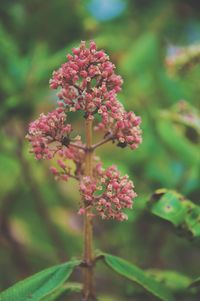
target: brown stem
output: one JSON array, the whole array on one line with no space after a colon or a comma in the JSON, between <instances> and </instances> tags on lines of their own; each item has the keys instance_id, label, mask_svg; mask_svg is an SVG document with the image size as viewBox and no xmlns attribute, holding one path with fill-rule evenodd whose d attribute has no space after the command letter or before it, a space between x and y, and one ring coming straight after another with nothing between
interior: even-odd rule
<instances>
[{"instance_id":1,"label":"brown stem","mask_svg":"<svg viewBox=\"0 0 200 301\"><path fill-rule=\"evenodd\" d=\"M84 249L83 260L86 264L86 266L83 270L83 278L84 276L83 285L83 299L84 301L88 301L94 299L93 277L93 248L92 244L93 234L92 224L91 209L90 208L86 208L86 212L84 216ZM86 154L85 171L85 175L88 176L92 177L92 159L93 153L91 149L92 143L92 120L86 119L85 127L86 135L86 147L87 149Z\"/></svg>"},{"instance_id":2,"label":"brown stem","mask_svg":"<svg viewBox=\"0 0 200 301\"><path fill-rule=\"evenodd\" d=\"M100 141L95 144L94 144L91 146L91 150L94 150L98 147L112 140L113 140L114 137L113 134L109 134L107 137Z\"/></svg>"},{"instance_id":3,"label":"brown stem","mask_svg":"<svg viewBox=\"0 0 200 301\"><path fill-rule=\"evenodd\" d=\"M77 144L72 142L70 142L70 146L72 146L83 150L86 151L86 147L82 145Z\"/></svg>"},{"instance_id":4,"label":"brown stem","mask_svg":"<svg viewBox=\"0 0 200 301\"><path fill-rule=\"evenodd\" d=\"M60 174L69 176L70 177L78 181L79 179L79 177L71 174L72 173L67 172L64 168L64 172L61 172Z\"/></svg>"}]
</instances>

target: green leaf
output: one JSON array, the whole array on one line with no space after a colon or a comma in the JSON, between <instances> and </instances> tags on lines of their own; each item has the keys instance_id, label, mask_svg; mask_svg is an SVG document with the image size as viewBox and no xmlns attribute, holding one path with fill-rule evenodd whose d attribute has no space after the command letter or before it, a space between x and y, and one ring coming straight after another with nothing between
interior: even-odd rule
<instances>
[{"instance_id":1,"label":"green leaf","mask_svg":"<svg viewBox=\"0 0 200 301\"><path fill-rule=\"evenodd\" d=\"M191 289L193 287L199 287L200 285L200 277L199 277L195 279L190 285Z\"/></svg>"},{"instance_id":2,"label":"green leaf","mask_svg":"<svg viewBox=\"0 0 200 301\"><path fill-rule=\"evenodd\" d=\"M79 283L75 283L71 282L72 283L67 283L61 287L60 287L54 291L54 292L47 296L41 299L43 300L40 301L55 301L62 295L66 296L72 293L79 293L81 291L82 287L83 286Z\"/></svg>"},{"instance_id":3,"label":"green leaf","mask_svg":"<svg viewBox=\"0 0 200 301\"><path fill-rule=\"evenodd\" d=\"M182 204L179 199L177 194L175 192L171 191L166 191L166 193L161 197L159 201L154 204L151 209L151 212L156 215L171 222L172 224L176 226L183 222L187 212L187 208L186 206L182 206Z\"/></svg>"},{"instance_id":4,"label":"green leaf","mask_svg":"<svg viewBox=\"0 0 200 301\"><path fill-rule=\"evenodd\" d=\"M51 293L55 290L67 280L71 274L74 268L80 264L80 260L74 260L69 262L46 269L24 280L19 282L13 286L4 291L0 295L0 301L36 301L40 300L44 297Z\"/></svg>"},{"instance_id":5,"label":"green leaf","mask_svg":"<svg viewBox=\"0 0 200 301\"><path fill-rule=\"evenodd\" d=\"M185 235L190 238L200 237L200 207L189 200L186 199L180 194L175 191L170 190L160 189L155 192L152 197L149 204L150 211L155 215L172 223L176 227L177 227L180 233Z\"/></svg>"},{"instance_id":6,"label":"green leaf","mask_svg":"<svg viewBox=\"0 0 200 301\"><path fill-rule=\"evenodd\" d=\"M177 123L184 126L185 127L192 128L196 131L197 135L200 135L200 114L199 110L187 102L182 100L171 107L170 109L166 110L162 110L161 113L162 118L172 121L173 123Z\"/></svg>"},{"instance_id":7,"label":"green leaf","mask_svg":"<svg viewBox=\"0 0 200 301\"><path fill-rule=\"evenodd\" d=\"M158 281L166 285L171 291L176 292L181 292L186 290L190 284L191 283L191 279L190 278L175 271L168 271L170 270L164 271L156 269L151 269L146 272L152 277L153 277Z\"/></svg>"},{"instance_id":8,"label":"green leaf","mask_svg":"<svg viewBox=\"0 0 200 301\"><path fill-rule=\"evenodd\" d=\"M146 290L161 300L166 301L172 301L176 300L174 298L168 289L153 278L149 276L146 272L134 265L118 257L112 255L106 254L102 254L104 255L104 259L107 265L113 269L114 271L127 278L135 282L140 285Z\"/></svg>"},{"instance_id":9,"label":"green leaf","mask_svg":"<svg viewBox=\"0 0 200 301\"><path fill-rule=\"evenodd\" d=\"M200 207L196 205L191 203L190 205L190 209L188 211L183 225L182 225L185 230L189 232L189 234L193 236L194 237L199 237L200 235Z\"/></svg>"},{"instance_id":10,"label":"green leaf","mask_svg":"<svg viewBox=\"0 0 200 301\"><path fill-rule=\"evenodd\" d=\"M199 164L199 153L198 148L185 137L182 131L179 127L168 120L160 118L157 124L157 129L161 137L165 143L181 160L189 165L189 166Z\"/></svg>"},{"instance_id":11,"label":"green leaf","mask_svg":"<svg viewBox=\"0 0 200 301\"><path fill-rule=\"evenodd\" d=\"M138 40L133 42L131 46L130 46L127 54L124 59L122 63L122 71L124 68L124 71L128 74L138 73L142 73L150 68L154 68L157 64L159 59L158 51L159 53L158 44L158 39L155 33L151 32L148 32L141 36Z\"/></svg>"}]
</instances>

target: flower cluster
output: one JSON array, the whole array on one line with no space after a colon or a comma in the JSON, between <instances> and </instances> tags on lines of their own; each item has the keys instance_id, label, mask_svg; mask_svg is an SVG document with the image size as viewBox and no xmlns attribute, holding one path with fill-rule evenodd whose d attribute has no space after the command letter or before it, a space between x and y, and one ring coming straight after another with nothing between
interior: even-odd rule
<instances>
[{"instance_id":1,"label":"flower cluster","mask_svg":"<svg viewBox=\"0 0 200 301\"><path fill-rule=\"evenodd\" d=\"M98 215L105 219L125 220L127 217L123 209L132 207L132 201L136 196L133 183L128 178L128 176L121 176L116 167L112 166L103 170L101 162L97 163L97 159L93 153L90 160L93 160L93 173L91 177L87 176L86 171L86 163L88 156L88 152L93 152L99 146L109 141L117 142L118 146L122 147L129 146L133 151L141 142L140 117L136 116L133 112L126 112L123 106L117 99L117 93L121 90L122 80L120 76L115 74L115 67L103 50L98 51L94 42L91 41L88 49L85 42L81 42L80 47L72 49L73 54L67 54L67 62L62 65L58 70L53 72L52 78L50 81L50 86L53 90L59 88L58 97L59 97L58 106L55 110L47 114L41 114L38 119L30 124L27 137L32 147L31 151L35 154L36 159L53 159L53 166L50 168L56 179L61 179L66 181L71 177L79 181L80 185L80 190L83 201L79 213L88 213L87 208L91 208L90 214ZM103 140L89 147L81 142L80 137L72 138L72 125L67 123L67 113L70 111L76 111L81 109L84 113L84 117L91 122L98 115L100 119L94 128L98 130L102 130L105 134ZM73 163L69 164L70 159Z\"/></svg>"},{"instance_id":2,"label":"flower cluster","mask_svg":"<svg viewBox=\"0 0 200 301\"><path fill-rule=\"evenodd\" d=\"M122 81L121 77L114 72L115 66L114 64L110 62L109 58L103 50L97 51L95 43L92 41L89 48L86 48L86 43L82 41L80 47L72 49L73 55L69 54L67 57L68 61L61 66L58 70L53 72L53 76L50 82L50 87L53 89L61 88L58 94L59 99L63 101L59 105L65 105L70 108L71 111L83 110L85 112L86 116L92 119L94 114L97 112L101 105L110 106L111 99L115 97L115 94L121 90Z\"/></svg>"},{"instance_id":3,"label":"flower cluster","mask_svg":"<svg viewBox=\"0 0 200 301\"><path fill-rule=\"evenodd\" d=\"M66 106L70 111L83 110L88 118L93 119L96 112L101 116L101 122L94 128L106 130L107 133L111 133L112 139L118 141L118 146L124 147L128 144L131 149L135 149L141 142L140 118L136 116L133 112L126 112L123 106L117 99L117 93L121 90L122 78L114 73L115 66L110 61L108 57L103 50L97 51L95 43L92 41L89 48L86 48L85 42L81 42L80 47L73 49L73 55L67 55L68 60L58 71L54 71L53 77L50 81L50 87L54 89L61 88L60 92L58 94L60 100L58 104L62 107Z\"/></svg>"},{"instance_id":4,"label":"flower cluster","mask_svg":"<svg viewBox=\"0 0 200 301\"><path fill-rule=\"evenodd\" d=\"M126 112L123 107L119 102L118 104L120 105L113 106L110 111L108 115L107 111L106 114L102 108L100 112L99 112L102 117L102 119L100 123L96 126L95 127L96 130L103 130L107 133L105 134L110 136L110 140L117 141L118 141L118 146L122 147L126 147L127 145L133 150L137 148L138 146L142 141L140 125L141 121L141 118L137 116L132 112Z\"/></svg>"},{"instance_id":5,"label":"flower cluster","mask_svg":"<svg viewBox=\"0 0 200 301\"><path fill-rule=\"evenodd\" d=\"M50 169L53 174L58 178L65 180L68 180L69 177L77 177L83 173L83 164L85 155L84 146L78 137L72 139L76 141L75 147L73 144L70 144L72 140L70 134L72 133L72 129L71 124L66 124L67 115L62 109L58 108L51 112L46 115L42 113L34 122L30 123L29 129L29 133L27 137L32 146L31 152L35 154L35 159L47 159L49 160L55 157L57 166L52 166ZM70 160L74 161L75 167L72 173L72 167L68 166L68 161Z\"/></svg>"},{"instance_id":6,"label":"flower cluster","mask_svg":"<svg viewBox=\"0 0 200 301\"><path fill-rule=\"evenodd\" d=\"M115 219L121 221L127 219L127 216L122 210L126 208L132 208L132 200L137 196L135 192L133 183L129 180L127 175L121 176L119 172L115 166L112 166L106 169L106 170L102 168L102 164L98 163L96 167L96 176L93 180L89 177L83 177L80 183L80 189L82 196L83 200L85 200L87 204L87 207L91 207L96 210L96 214L100 216L104 219ZM85 209L84 207L79 210L80 215L85 213Z\"/></svg>"},{"instance_id":7,"label":"flower cluster","mask_svg":"<svg viewBox=\"0 0 200 301\"><path fill-rule=\"evenodd\" d=\"M32 151L35 155L36 159L41 159L43 158L48 159L52 159L56 151L58 151L68 138L72 130L71 125L66 123L66 114L61 108L57 108L57 109L51 112L46 115L45 114L41 114L38 119L30 123L29 128L29 132L27 137L32 146Z\"/></svg>"}]
</instances>

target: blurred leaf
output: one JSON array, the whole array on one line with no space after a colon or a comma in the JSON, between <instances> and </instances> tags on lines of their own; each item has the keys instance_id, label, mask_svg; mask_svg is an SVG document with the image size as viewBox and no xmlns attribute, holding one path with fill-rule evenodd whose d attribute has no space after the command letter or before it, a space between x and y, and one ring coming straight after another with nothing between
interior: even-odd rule
<instances>
[{"instance_id":1,"label":"blurred leaf","mask_svg":"<svg viewBox=\"0 0 200 301\"><path fill-rule=\"evenodd\" d=\"M200 133L200 114L198 110L193 106L184 100L182 100L178 102L168 110L166 110L162 111L162 117L164 117L164 118L183 125L186 127L190 127L197 131L198 136Z\"/></svg>"},{"instance_id":2,"label":"blurred leaf","mask_svg":"<svg viewBox=\"0 0 200 301\"><path fill-rule=\"evenodd\" d=\"M183 84L181 80L175 79L170 78L168 74L167 74L165 70L160 70L159 73L159 77L160 85L164 91L165 97L166 97L170 100L175 101L177 101L177 99L181 99L184 97L188 97L188 91L187 87Z\"/></svg>"},{"instance_id":3,"label":"blurred leaf","mask_svg":"<svg viewBox=\"0 0 200 301\"><path fill-rule=\"evenodd\" d=\"M8 155L4 153L3 152L0 156L0 164L1 168L0 173L0 179L1 177L0 186L1 196L2 196L7 192L13 189L13 186L14 188L16 184L16 180L19 176L19 164L13 157Z\"/></svg>"},{"instance_id":4,"label":"blurred leaf","mask_svg":"<svg viewBox=\"0 0 200 301\"><path fill-rule=\"evenodd\" d=\"M199 287L200 285L200 277L197 277L190 285L191 289L193 287Z\"/></svg>"},{"instance_id":5,"label":"blurred leaf","mask_svg":"<svg viewBox=\"0 0 200 301\"><path fill-rule=\"evenodd\" d=\"M136 42L134 41L129 49L127 54L122 63L122 68L127 72L130 74L135 73L141 73L145 70L147 70L151 67L157 65L158 59L159 58L158 53L158 39L155 33L153 32L148 32L141 36Z\"/></svg>"},{"instance_id":6,"label":"blurred leaf","mask_svg":"<svg viewBox=\"0 0 200 301\"><path fill-rule=\"evenodd\" d=\"M166 285L171 291L176 292L181 292L186 290L190 284L191 283L191 279L190 278L175 271L164 271L156 269L151 269L146 272L152 277L153 277L158 281Z\"/></svg>"},{"instance_id":7,"label":"blurred leaf","mask_svg":"<svg viewBox=\"0 0 200 301\"><path fill-rule=\"evenodd\" d=\"M35 301L40 300L55 290L67 280L71 274L74 268L80 264L80 260L74 260L69 262L46 269L24 280L19 282L13 286L4 291L0 295L0 301L24 301L28 300Z\"/></svg>"},{"instance_id":8,"label":"blurred leaf","mask_svg":"<svg viewBox=\"0 0 200 301\"><path fill-rule=\"evenodd\" d=\"M146 272L134 265L126 261L125 260L115 256L107 254L103 254L106 264L110 267L116 272L125 277L135 282L140 285L146 290L161 300L166 301L172 301L176 300L174 298L168 289L153 278L149 276Z\"/></svg>"},{"instance_id":9,"label":"blurred leaf","mask_svg":"<svg viewBox=\"0 0 200 301\"><path fill-rule=\"evenodd\" d=\"M159 118L157 125L157 129L161 137L168 147L173 150L176 155L180 156L181 160L182 160L188 164L198 164L199 162L199 152L198 148L191 143L189 141L181 132L179 129L170 122L166 120L160 119Z\"/></svg>"},{"instance_id":10,"label":"blurred leaf","mask_svg":"<svg viewBox=\"0 0 200 301\"><path fill-rule=\"evenodd\" d=\"M194 45L190 45L187 47L176 47L176 50L174 54L166 58L166 64L169 69L169 72L174 73L185 73L189 71L192 68L199 64L200 60L200 44L192 44Z\"/></svg>"}]
</instances>

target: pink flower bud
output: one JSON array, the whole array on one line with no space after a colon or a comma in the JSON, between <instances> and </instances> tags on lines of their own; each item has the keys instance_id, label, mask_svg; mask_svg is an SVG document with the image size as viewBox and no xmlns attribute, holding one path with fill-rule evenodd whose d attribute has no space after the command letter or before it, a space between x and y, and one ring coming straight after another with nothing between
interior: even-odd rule
<instances>
[{"instance_id":1,"label":"pink flower bud","mask_svg":"<svg viewBox=\"0 0 200 301\"><path fill-rule=\"evenodd\" d=\"M56 168L52 166L51 168L50 166L50 171L55 175L59 174L58 173L57 169Z\"/></svg>"}]
</instances>

